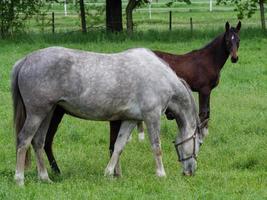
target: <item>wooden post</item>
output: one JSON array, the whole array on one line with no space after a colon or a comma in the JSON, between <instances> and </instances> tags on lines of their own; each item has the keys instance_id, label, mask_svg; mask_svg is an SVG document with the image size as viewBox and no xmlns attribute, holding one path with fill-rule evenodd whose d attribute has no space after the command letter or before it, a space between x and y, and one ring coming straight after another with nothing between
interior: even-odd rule
<instances>
[{"instance_id":1,"label":"wooden post","mask_svg":"<svg viewBox=\"0 0 267 200\"><path fill-rule=\"evenodd\" d=\"M266 26L264 12L265 8L264 10L264 0L259 0L260 9L261 21L262 28L265 32L266 29Z\"/></svg>"},{"instance_id":2,"label":"wooden post","mask_svg":"<svg viewBox=\"0 0 267 200\"><path fill-rule=\"evenodd\" d=\"M54 12L52 12L52 33L55 33L55 19Z\"/></svg>"},{"instance_id":3,"label":"wooden post","mask_svg":"<svg viewBox=\"0 0 267 200\"><path fill-rule=\"evenodd\" d=\"M82 32L85 33L87 32L86 23L86 17L85 13L84 0L81 0L79 1L80 5L80 10L81 20Z\"/></svg>"},{"instance_id":4,"label":"wooden post","mask_svg":"<svg viewBox=\"0 0 267 200\"><path fill-rule=\"evenodd\" d=\"M169 29L171 32L172 28L172 11L169 11Z\"/></svg>"},{"instance_id":5,"label":"wooden post","mask_svg":"<svg viewBox=\"0 0 267 200\"><path fill-rule=\"evenodd\" d=\"M190 26L191 36L193 33L193 26L192 17L190 17Z\"/></svg>"}]
</instances>

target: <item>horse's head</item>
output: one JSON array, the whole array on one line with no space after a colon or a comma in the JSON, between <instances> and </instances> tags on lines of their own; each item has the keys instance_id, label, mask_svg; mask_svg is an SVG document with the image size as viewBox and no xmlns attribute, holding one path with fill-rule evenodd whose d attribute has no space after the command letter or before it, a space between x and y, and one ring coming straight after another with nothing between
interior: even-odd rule
<instances>
[{"instance_id":1,"label":"horse's head","mask_svg":"<svg viewBox=\"0 0 267 200\"><path fill-rule=\"evenodd\" d=\"M239 46L240 41L239 34L241 27L241 22L239 21L236 27L230 27L230 26L229 22L226 22L225 27L225 42L227 50L231 56L231 59L232 63L236 63L238 60L238 54L237 54Z\"/></svg>"},{"instance_id":2,"label":"horse's head","mask_svg":"<svg viewBox=\"0 0 267 200\"><path fill-rule=\"evenodd\" d=\"M189 176L193 175L194 174L197 167L197 157L200 147L202 144L205 136L206 136L204 132L205 125L202 124L198 124L196 128L193 132L190 137L184 138L180 136L177 137L175 142L175 146L179 160L182 163L183 167L183 174Z\"/></svg>"}]
</instances>

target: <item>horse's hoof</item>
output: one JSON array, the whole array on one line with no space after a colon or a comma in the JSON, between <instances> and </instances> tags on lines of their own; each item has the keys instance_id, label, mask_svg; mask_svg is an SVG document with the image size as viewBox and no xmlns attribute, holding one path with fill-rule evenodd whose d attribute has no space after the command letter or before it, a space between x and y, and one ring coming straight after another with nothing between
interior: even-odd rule
<instances>
[{"instance_id":1,"label":"horse's hoof","mask_svg":"<svg viewBox=\"0 0 267 200\"><path fill-rule=\"evenodd\" d=\"M56 171L52 170L52 174L56 176L60 176L61 174L61 172L60 171Z\"/></svg>"},{"instance_id":2,"label":"horse's hoof","mask_svg":"<svg viewBox=\"0 0 267 200\"><path fill-rule=\"evenodd\" d=\"M123 177L122 176L121 170L117 170L115 169L113 176L117 178Z\"/></svg>"},{"instance_id":3,"label":"horse's hoof","mask_svg":"<svg viewBox=\"0 0 267 200\"><path fill-rule=\"evenodd\" d=\"M157 176L160 177L166 177L166 175L165 171L157 171Z\"/></svg>"},{"instance_id":4,"label":"horse's hoof","mask_svg":"<svg viewBox=\"0 0 267 200\"><path fill-rule=\"evenodd\" d=\"M51 168L53 173L57 175L60 175L61 173L60 168L59 170L58 166L52 165L52 167Z\"/></svg>"},{"instance_id":5,"label":"horse's hoof","mask_svg":"<svg viewBox=\"0 0 267 200\"><path fill-rule=\"evenodd\" d=\"M47 176L39 176L39 180L42 182L51 184L52 183L54 182Z\"/></svg>"},{"instance_id":6,"label":"horse's hoof","mask_svg":"<svg viewBox=\"0 0 267 200\"><path fill-rule=\"evenodd\" d=\"M53 181L52 180L48 178L49 179L39 179L41 182L49 184L53 184Z\"/></svg>"},{"instance_id":7,"label":"horse's hoof","mask_svg":"<svg viewBox=\"0 0 267 200\"><path fill-rule=\"evenodd\" d=\"M113 176L116 178L121 178L122 176L121 172L115 172Z\"/></svg>"},{"instance_id":8,"label":"horse's hoof","mask_svg":"<svg viewBox=\"0 0 267 200\"><path fill-rule=\"evenodd\" d=\"M16 171L15 176L14 174L14 179L17 185L20 186L24 186L24 175L21 174Z\"/></svg>"},{"instance_id":9,"label":"horse's hoof","mask_svg":"<svg viewBox=\"0 0 267 200\"><path fill-rule=\"evenodd\" d=\"M50 184L55 183L49 178L44 180L43 181Z\"/></svg>"},{"instance_id":10,"label":"horse's hoof","mask_svg":"<svg viewBox=\"0 0 267 200\"><path fill-rule=\"evenodd\" d=\"M104 176L109 177L114 177L114 170L111 170L107 168L106 170L105 168Z\"/></svg>"},{"instance_id":11,"label":"horse's hoof","mask_svg":"<svg viewBox=\"0 0 267 200\"><path fill-rule=\"evenodd\" d=\"M15 179L16 183L19 187L23 187L24 185L24 180L22 179Z\"/></svg>"}]
</instances>

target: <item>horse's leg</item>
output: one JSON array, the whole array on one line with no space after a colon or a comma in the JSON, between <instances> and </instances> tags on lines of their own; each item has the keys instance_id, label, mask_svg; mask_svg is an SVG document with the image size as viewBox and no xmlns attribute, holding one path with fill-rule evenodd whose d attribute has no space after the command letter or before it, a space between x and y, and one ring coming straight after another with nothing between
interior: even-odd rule
<instances>
[{"instance_id":1,"label":"horse's leg","mask_svg":"<svg viewBox=\"0 0 267 200\"><path fill-rule=\"evenodd\" d=\"M48 130L46 135L45 144L44 148L50 164L52 171L57 174L60 174L60 170L53 154L52 148L53 140L57 130L58 126L60 123L65 113L64 109L59 106L57 106L53 114Z\"/></svg>"},{"instance_id":2,"label":"horse's leg","mask_svg":"<svg viewBox=\"0 0 267 200\"><path fill-rule=\"evenodd\" d=\"M38 175L39 179L46 182L52 182L49 178L46 167L44 162L43 155L45 140L48 128L53 114L53 111L51 111L45 118L42 122L36 133L33 138L32 143L33 147L35 151L37 163Z\"/></svg>"},{"instance_id":3,"label":"horse's leg","mask_svg":"<svg viewBox=\"0 0 267 200\"><path fill-rule=\"evenodd\" d=\"M158 114L151 114L148 116L146 116L145 122L148 132L149 137L154 155L156 163L156 170L157 176L162 177L166 176L162 160L162 155L160 137L160 113Z\"/></svg>"},{"instance_id":4,"label":"horse's leg","mask_svg":"<svg viewBox=\"0 0 267 200\"><path fill-rule=\"evenodd\" d=\"M118 163L120 154L121 154L124 147L127 142L130 135L132 131L135 127L137 123L136 121L123 121L121 125L119 133L117 139L115 143L114 150L110 160L105 170L105 175L114 175L114 170L117 163Z\"/></svg>"},{"instance_id":5,"label":"horse's leg","mask_svg":"<svg viewBox=\"0 0 267 200\"><path fill-rule=\"evenodd\" d=\"M139 141L143 141L145 137L143 125L142 121L140 121L139 123L138 121L137 127L138 131L138 135Z\"/></svg>"},{"instance_id":6,"label":"horse's leg","mask_svg":"<svg viewBox=\"0 0 267 200\"><path fill-rule=\"evenodd\" d=\"M205 89L200 92L199 93L199 115L201 123L205 121L205 124L203 124L203 131L204 135L207 135L208 133L208 121L210 114L210 89Z\"/></svg>"},{"instance_id":7,"label":"horse's leg","mask_svg":"<svg viewBox=\"0 0 267 200\"><path fill-rule=\"evenodd\" d=\"M45 116L37 115L35 115L27 113L27 116L24 124L23 127L17 137L17 155L16 166L16 170L14 178L17 184L20 185L24 185L24 174L25 162L25 158L27 150L28 149L35 134L43 120Z\"/></svg>"},{"instance_id":8,"label":"horse's leg","mask_svg":"<svg viewBox=\"0 0 267 200\"><path fill-rule=\"evenodd\" d=\"M110 121L110 143L109 147L110 157L112 156L114 150L114 146L118 135L120 130L121 125L121 121L117 120L119 121ZM118 160L118 161L115 167L114 174L114 176L121 176L121 169L119 159Z\"/></svg>"}]
</instances>

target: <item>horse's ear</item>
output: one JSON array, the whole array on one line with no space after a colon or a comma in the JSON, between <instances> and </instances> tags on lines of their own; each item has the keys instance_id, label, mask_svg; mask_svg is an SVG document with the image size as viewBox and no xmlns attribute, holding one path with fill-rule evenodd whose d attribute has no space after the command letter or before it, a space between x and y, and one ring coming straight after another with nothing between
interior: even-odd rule
<instances>
[{"instance_id":1,"label":"horse's ear","mask_svg":"<svg viewBox=\"0 0 267 200\"><path fill-rule=\"evenodd\" d=\"M225 25L225 29L227 33L228 32L230 28L230 25L228 21L227 21Z\"/></svg>"},{"instance_id":2,"label":"horse's ear","mask_svg":"<svg viewBox=\"0 0 267 200\"><path fill-rule=\"evenodd\" d=\"M241 27L241 21L239 21L236 27L237 33L240 31Z\"/></svg>"}]
</instances>

